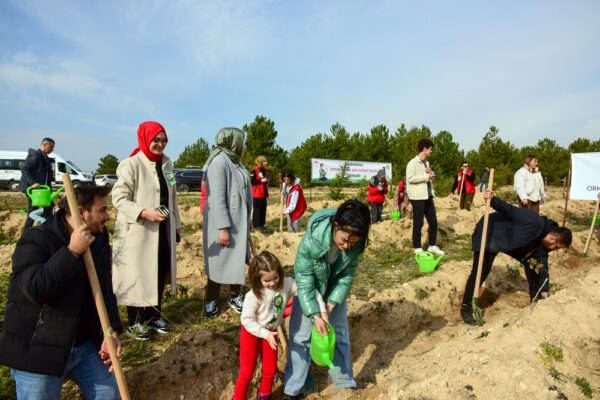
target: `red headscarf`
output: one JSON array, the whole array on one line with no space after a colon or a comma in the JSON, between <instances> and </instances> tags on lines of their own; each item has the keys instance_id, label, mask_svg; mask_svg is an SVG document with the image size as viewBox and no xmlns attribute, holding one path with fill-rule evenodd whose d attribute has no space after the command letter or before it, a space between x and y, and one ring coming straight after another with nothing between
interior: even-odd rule
<instances>
[{"instance_id":1,"label":"red headscarf","mask_svg":"<svg viewBox=\"0 0 600 400\"><path fill-rule=\"evenodd\" d=\"M152 121L145 121L147 122L142 122L139 126L137 134L138 138L138 147L131 152L130 157L134 156L136 154L141 151L145 154L148 159L154 162L161 160L162 156L154 155L149 149L150 145L153 140L160 132L164 132L166 137L166 131L160 123Z\"/></svg>"}]
</instances>

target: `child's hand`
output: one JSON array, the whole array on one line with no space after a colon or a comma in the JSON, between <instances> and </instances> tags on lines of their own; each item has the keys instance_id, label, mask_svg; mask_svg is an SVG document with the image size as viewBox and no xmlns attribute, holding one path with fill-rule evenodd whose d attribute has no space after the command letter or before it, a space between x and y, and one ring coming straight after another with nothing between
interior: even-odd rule
<instances>
[{"instance_id":1,"label":"child's hand","mask_svg":"<svg viewBox=\"0 0 600 400\"><path fill-rule=\"evenodd\" d=\"M268 343L273 350L276 350L277 348L277 337L278 333L276 332L269 332L269 333L266 339Z\"/></svg>"}]
</instances>

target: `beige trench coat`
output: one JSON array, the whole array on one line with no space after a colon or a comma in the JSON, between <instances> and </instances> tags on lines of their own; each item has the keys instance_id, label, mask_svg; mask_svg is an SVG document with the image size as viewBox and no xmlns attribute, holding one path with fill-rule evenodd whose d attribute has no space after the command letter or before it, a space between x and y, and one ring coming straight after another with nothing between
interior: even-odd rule
<instances>
[{"instance_id":1,"label":"beige trench coat","mask_svg":"<svg viewBox=\"0 0 600 400\"><path fill-rule=\"evenodd\" d=\"M112 191L112 203L118 211L113 242L113 262L112 267L113 289L120 305L143 307L158 305L158 257L159 223L146 220L139 216L144 209L158 207L160 203L160 186L154 162L150 161L143 153L139 153L120 162L117 171L118 180ZM176 230L181 227L175 188L172 184L172 164L168 157L162 156L162 170L167 182L170 214L168 228L168 239L171 256L170 282L172 295L176 290Z\"/></svg>"}]
</instances>

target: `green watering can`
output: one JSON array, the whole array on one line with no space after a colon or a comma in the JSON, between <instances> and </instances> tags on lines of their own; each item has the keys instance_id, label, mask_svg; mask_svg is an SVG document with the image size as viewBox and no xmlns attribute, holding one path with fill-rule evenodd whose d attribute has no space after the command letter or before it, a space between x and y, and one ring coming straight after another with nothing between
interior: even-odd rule
<instances>
[{"instance_id":1,"label":"green watering can","mask_svg":"<svg viewBox=\"0 0 600 400\"><path fill-rule=\"evenodd\" d=\"M393 220L399 220L401 216L401 214L400 210L392 210L390 214L390 219Z\"/></svg>"},{"instance_id":2,"label":"green watering can","mask_svg":"<svg viewBox=\"0 0 600 400\"><path fill-rule=\"evenodd\" d=\"M417 263L419 267L419 273L430 273L434 272L437 266L443 257L443 254L438 257L439 258L435 258L431 252L423 252L415 254L415 258Z\"/></svg>"},{"instance_id":3,"label":"green watering can","mask_svg":"<svg viewBox=\"0 0 600 400\"><path fill-rule=\"evenodd\" d=\"M37 207L47 207L51 205L54 199L65 187L61 187L57 190L53 194L50 187L46 185L41 185L37 187L30 186L27 190L26 193L31 200L32 206Z\"/></svg>"},{"instance_id":4,"label":"green watering can","mask_svg":"<svg viewBox=\"0 0 600 400\"><path fill-rule=\"evenodd\" d=\"M312 329L310 353L311 357L317 366L322 366L333 367L334 347L335 349L336 335L334 330L330 325L328 335L324 336L318 333L314 326Z\"/></svg>"}]
</instances>

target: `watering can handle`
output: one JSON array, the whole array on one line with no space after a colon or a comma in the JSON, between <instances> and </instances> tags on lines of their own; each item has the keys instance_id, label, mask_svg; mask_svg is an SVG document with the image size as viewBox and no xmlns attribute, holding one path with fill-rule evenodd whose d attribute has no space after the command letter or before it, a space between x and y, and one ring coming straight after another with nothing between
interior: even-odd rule
<instances>
[{"instance_id":1,"label":"watering can handle","mask_svg":"<svg viewBox=\"0 0 600 400\"><path fill-rule=\"evenodd\" d=\"M31 198L31 192L32 190L43 189L50 189L50 187L46 185L40 185L36 187L30 186L27 188L26 193L28 196L29 197Z\"/></svg>"}]
</instances>

